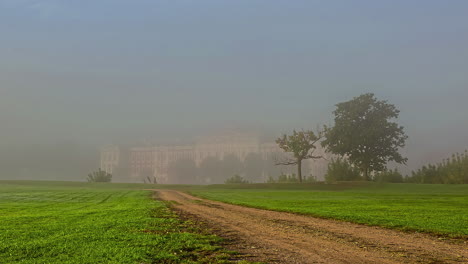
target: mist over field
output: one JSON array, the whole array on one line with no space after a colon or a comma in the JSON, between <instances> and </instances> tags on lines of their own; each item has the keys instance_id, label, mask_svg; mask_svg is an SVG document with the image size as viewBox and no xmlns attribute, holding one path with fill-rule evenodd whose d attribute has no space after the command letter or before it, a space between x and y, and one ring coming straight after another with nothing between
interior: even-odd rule
<instances>
[{"instance_id":1,"label":"mist over field","mask_svg":"<svg viewBox=\"0 0 468 264\"><path fill-rule=\"evenodd\" d=\"M100 166L99 148L105 145L137 146L151 143L165 145L192 144L200 137L234 131L259 135L262 142L271 142L282 133L288 133L295 129L315 129L317 125L332 125L335 105L364 93L374 93L379 100L387 100L401 111L398 123L404 126L409 139L401 153L408 158L407 165L397 165L405 174L429 162L436 162L468 147L468 2L464 1L279 1L133 1L113 0L91 1L27 0L0 0L0 179L85 180L86 175Z\"/></svg>"}]
</instances>

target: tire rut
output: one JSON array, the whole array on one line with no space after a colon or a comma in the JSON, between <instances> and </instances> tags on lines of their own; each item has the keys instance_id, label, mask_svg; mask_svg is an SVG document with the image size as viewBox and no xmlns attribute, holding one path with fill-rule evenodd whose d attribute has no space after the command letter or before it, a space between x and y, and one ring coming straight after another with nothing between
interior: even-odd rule
<instances>
[{"instance_id":1,"label":"tire rut","mask_svg":"<svg viewBox=\"0 0 468 264\"><path fill-rule=\"evenodd\" d=\"M413 234L376 227L372 227L333 220L323 219L283 212L278 212L245 207L198 198L178 191L156 190L159 198L166 201L172 201L173 208L197 221L204 223L217 234L230 240L237 250L247 255L255 255L250 259L271 263L468 263L468 246L466 241L461 241L457 244L442 240L426 234Z\"/></svg>"}]
</instances>

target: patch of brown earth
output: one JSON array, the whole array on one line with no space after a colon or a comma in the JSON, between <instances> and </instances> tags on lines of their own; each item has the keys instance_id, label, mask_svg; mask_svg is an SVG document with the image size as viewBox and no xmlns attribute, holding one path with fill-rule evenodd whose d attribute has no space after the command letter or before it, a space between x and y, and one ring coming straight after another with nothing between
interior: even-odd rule
<instances>
[{"instance_id":1,"label":"patch of brown earth","mask_svg":"<svg viewBox=\"0 0 468 264\"><path fill-rule=\"evenodd\" d=\"M228 249L240 252L243 259L271 263L404 263L468 263L468 241L453 241L440 239L431 235L416 233L408 233L376 227L372 227L344 222L317 218L282 212L278 212L244 207L198 198L178 191L166 190L157 190L158 198L172 203L172 207L181 214L208 228L218 235L226 239Z\"/></svg>"}]
</instances>

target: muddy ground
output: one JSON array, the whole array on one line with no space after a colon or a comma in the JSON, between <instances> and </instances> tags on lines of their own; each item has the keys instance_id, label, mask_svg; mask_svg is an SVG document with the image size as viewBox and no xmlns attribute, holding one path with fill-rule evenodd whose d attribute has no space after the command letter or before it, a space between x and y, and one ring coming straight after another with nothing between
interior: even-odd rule
<instances>
[{"instance_id":1,"label":"muddy ground","mask_svg":"<svg viewBox=\"0 0 468 264\"><path fill-rule=\"evenodd\" d=\"M468 242L464 240L447 239L420 233L410 233L332 220L323 219L282 212L278 212L244 207L202 199L178 191L164 190L158 190L155 195L160 199L169 202L176 211L184 218L188 218L219 236L225 238L225 248L240 252L239 259L269 263L421 263L468 263Z\"/></svg>"}]
</instances>

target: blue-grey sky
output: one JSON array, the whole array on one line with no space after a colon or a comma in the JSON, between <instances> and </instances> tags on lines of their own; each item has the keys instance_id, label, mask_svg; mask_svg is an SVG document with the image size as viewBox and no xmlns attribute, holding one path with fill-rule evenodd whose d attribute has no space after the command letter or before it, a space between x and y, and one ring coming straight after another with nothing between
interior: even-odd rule
<instances>
[{"instance_id":1,"label":"blue-grey sky","mask_svg":"<svg viewBox=\"0 0 468 264\"><path fill-rule=\"evenodd\" d=\"M365 92L374 92L378 98L388 100L401 110L401 121L410 137L405 153L417 163L454 151L463 151L468 145L468 0L436 1L423 0L381 1L297 1L247 0L243 1L67 0L0 0L0 121L1 127L0 144L47 142L61 140L97 144L144 139L170 140L198 135L216 129L235 127L250 128L273 134L289 131L294 128L313 128L318 124L332 123L334 105Z\"/></svg>"}]
</instances>

